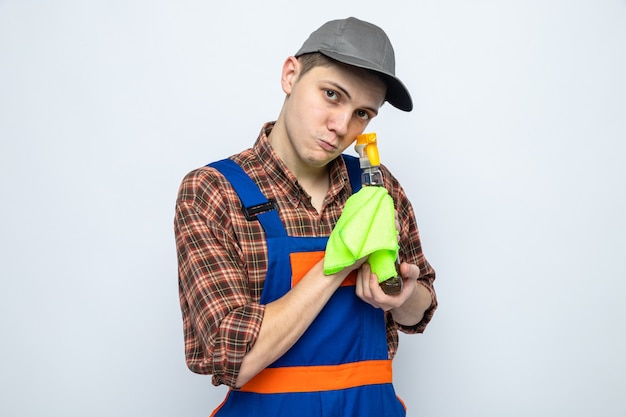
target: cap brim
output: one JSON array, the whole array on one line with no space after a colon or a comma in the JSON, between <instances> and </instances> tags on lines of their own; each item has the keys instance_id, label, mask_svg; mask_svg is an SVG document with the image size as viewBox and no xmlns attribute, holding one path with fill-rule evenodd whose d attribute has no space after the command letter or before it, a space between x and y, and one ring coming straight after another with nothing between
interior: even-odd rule
<instances>
[{"instance_id":1,"label":"cap brim","mask_svg":"<svg viewBox=\"0 0 626 417\"><path fill-rule=\"evenodd\" d=\"M339 62L377 72L382 75L386 82L387 88L386 96L385 100L395 107L403 111L410 112L413 108L413 104L412 99L408 90L406 87L396 76L385 71L381 68L374 67L368 62L355 57L339 54L335 52L324 50L317 50L322 54ZM301 55L302 51L298 54Z\"/></svg>"}]
</instances>

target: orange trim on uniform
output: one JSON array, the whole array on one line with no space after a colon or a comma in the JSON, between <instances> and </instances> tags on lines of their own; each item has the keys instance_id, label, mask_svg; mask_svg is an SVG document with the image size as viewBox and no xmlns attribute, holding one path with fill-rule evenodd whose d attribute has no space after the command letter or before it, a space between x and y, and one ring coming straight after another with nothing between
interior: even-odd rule
<instances>
[{"instance_id":1,"label":"orange trim on uniform","mask_svg":"<svg viewBox=\"0 0 626 417\"><path fill-rule=\"evenodd\" d=\"M400 397L396 395L396 397L398 400L402 405L405 411L407 410L406 404L404 402Z\"/></svg>"},{"instance_id":2,"label":"orange trim on uniform","mask_svg":"<svg viewBox=\"0 0 626 417\"><path fill-rule=\"evenodd\" d=\"M290 253L290 259L292 271L292 289L301 280L312 267L324 257L326 251L317 251L313 252L296 252ZM353 270L345 279L341 286L354 286L356 283L356 278L357 272Z\"/></svg>"},{"instance_id":3,"label":"orange trim on uniform","mask_svg":"<svg viewBox=\"0 0 626 417\"><path fill-rule=\"evenodd\" d=\"M214 410L210 416L211 417L215 417L217 413L225 404L232 390L229 390L225 398L219 406Z\"/></svg>"},{"instance_id":4,"label":"orange trim on uniform","mask_svg":"<svg viewBox=\"0 0 626 417\"><path fill-rule=\"evenodd\" d=\"M266 368L241 387L240 391L266 394L325 391L336 390L368 385L392 383L392 360L371 360L337 365L319 366L309 366Z\"/></svg>"}]
</instances>

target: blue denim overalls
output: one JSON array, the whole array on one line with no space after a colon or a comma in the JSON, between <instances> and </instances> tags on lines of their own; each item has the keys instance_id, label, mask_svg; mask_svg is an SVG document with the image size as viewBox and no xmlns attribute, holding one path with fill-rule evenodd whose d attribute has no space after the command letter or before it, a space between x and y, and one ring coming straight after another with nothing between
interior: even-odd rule
<instances>
[{"instance_id":1,"label":"blue denim overalls","mask_svg":"<svg viewBox=\"0 0 626 417\"><path fill-rule=\"evenodd\" d=\"M388 356L384 312L365 303L356 296L353 276L348 278L332 297L308 329L293 347L280 358L238 390L230 390L225 400L211 415L217 417L271 417L278 416L301 417L404 417L406 413L403 403L396 395L392 383L392 366ZM209 165L220 171L232 185L246 209L249 221L260 221L266 235L269 263L260 303L267 304L283 296L319 260L323 257L328 237L288 237L274 204L268 201L250 177L233 160L225 159ZM353 191L360 189L360 170L357 158L344 155Z\"/></svg>"}]
</instances>

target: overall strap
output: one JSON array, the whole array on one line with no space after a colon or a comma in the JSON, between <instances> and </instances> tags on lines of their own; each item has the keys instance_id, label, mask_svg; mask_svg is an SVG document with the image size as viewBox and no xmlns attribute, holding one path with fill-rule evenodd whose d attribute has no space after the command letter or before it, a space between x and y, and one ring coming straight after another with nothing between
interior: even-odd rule
<instances>
[{"instance_id":1,"label":"overall strap","mask_svg":"<svg viewBox=\"0 0 626 417\"><path fill-rule=\"evenodd\" d=\"M276 237L287 236L287 233L278 215L278 207L275 201L267 199L257 185L239 165L232 160L227 158L207 165L216 169L229 181L238 195L242 203L242 210L247 220L252 221L258 219L262 226L265 232L267 237Z\"/></svg>"},{"instance_id":2,"label":"overall strap","mask_svg":"<svg viewBox=\"0 0 626 417\"><path fill-rule=\"evenodd\" d=\"M360 190L362 184L361 179L361 172L359 158L350 155L342 154L342 156L346 165L348 174L352 189L352 192L355 193Z\"/></svg>"},{"instance_id":3,"label":"overall strap","mask_svg":"<svg viewBox=\"0 0 626 417\"><path fill-rule=\"evenodd\" d=\"M278 207L275 201L267 199L255 183L236 162L230 159L226 158L207 165L216 169L229 181L238 195L242 203L242 210L247 220L252 221L258 219L268 237L274 237L287 236L286 231L278 215ZM361 170L358 158L350 155L342 154L347 170L353 193L356 193L361 187Z\"/></svg>"}]
</instances>

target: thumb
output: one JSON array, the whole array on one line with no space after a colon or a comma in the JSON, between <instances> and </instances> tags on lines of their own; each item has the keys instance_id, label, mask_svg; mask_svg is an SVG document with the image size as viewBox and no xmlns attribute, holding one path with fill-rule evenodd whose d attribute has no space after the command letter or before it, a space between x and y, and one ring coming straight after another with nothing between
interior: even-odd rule
<instances>
[{"instance_id":1,"label":"thumb","mask_svg":"<svg viewBox=\"0 0 626 417\"><path fill-rule=\"evenodd\" d=\"M403 278L405 278L418 279L420 275L420 270L418 266L414 264L410 264L405 262L403 262L400 267L400 271Z\"/></svg>"}]
</instances>

